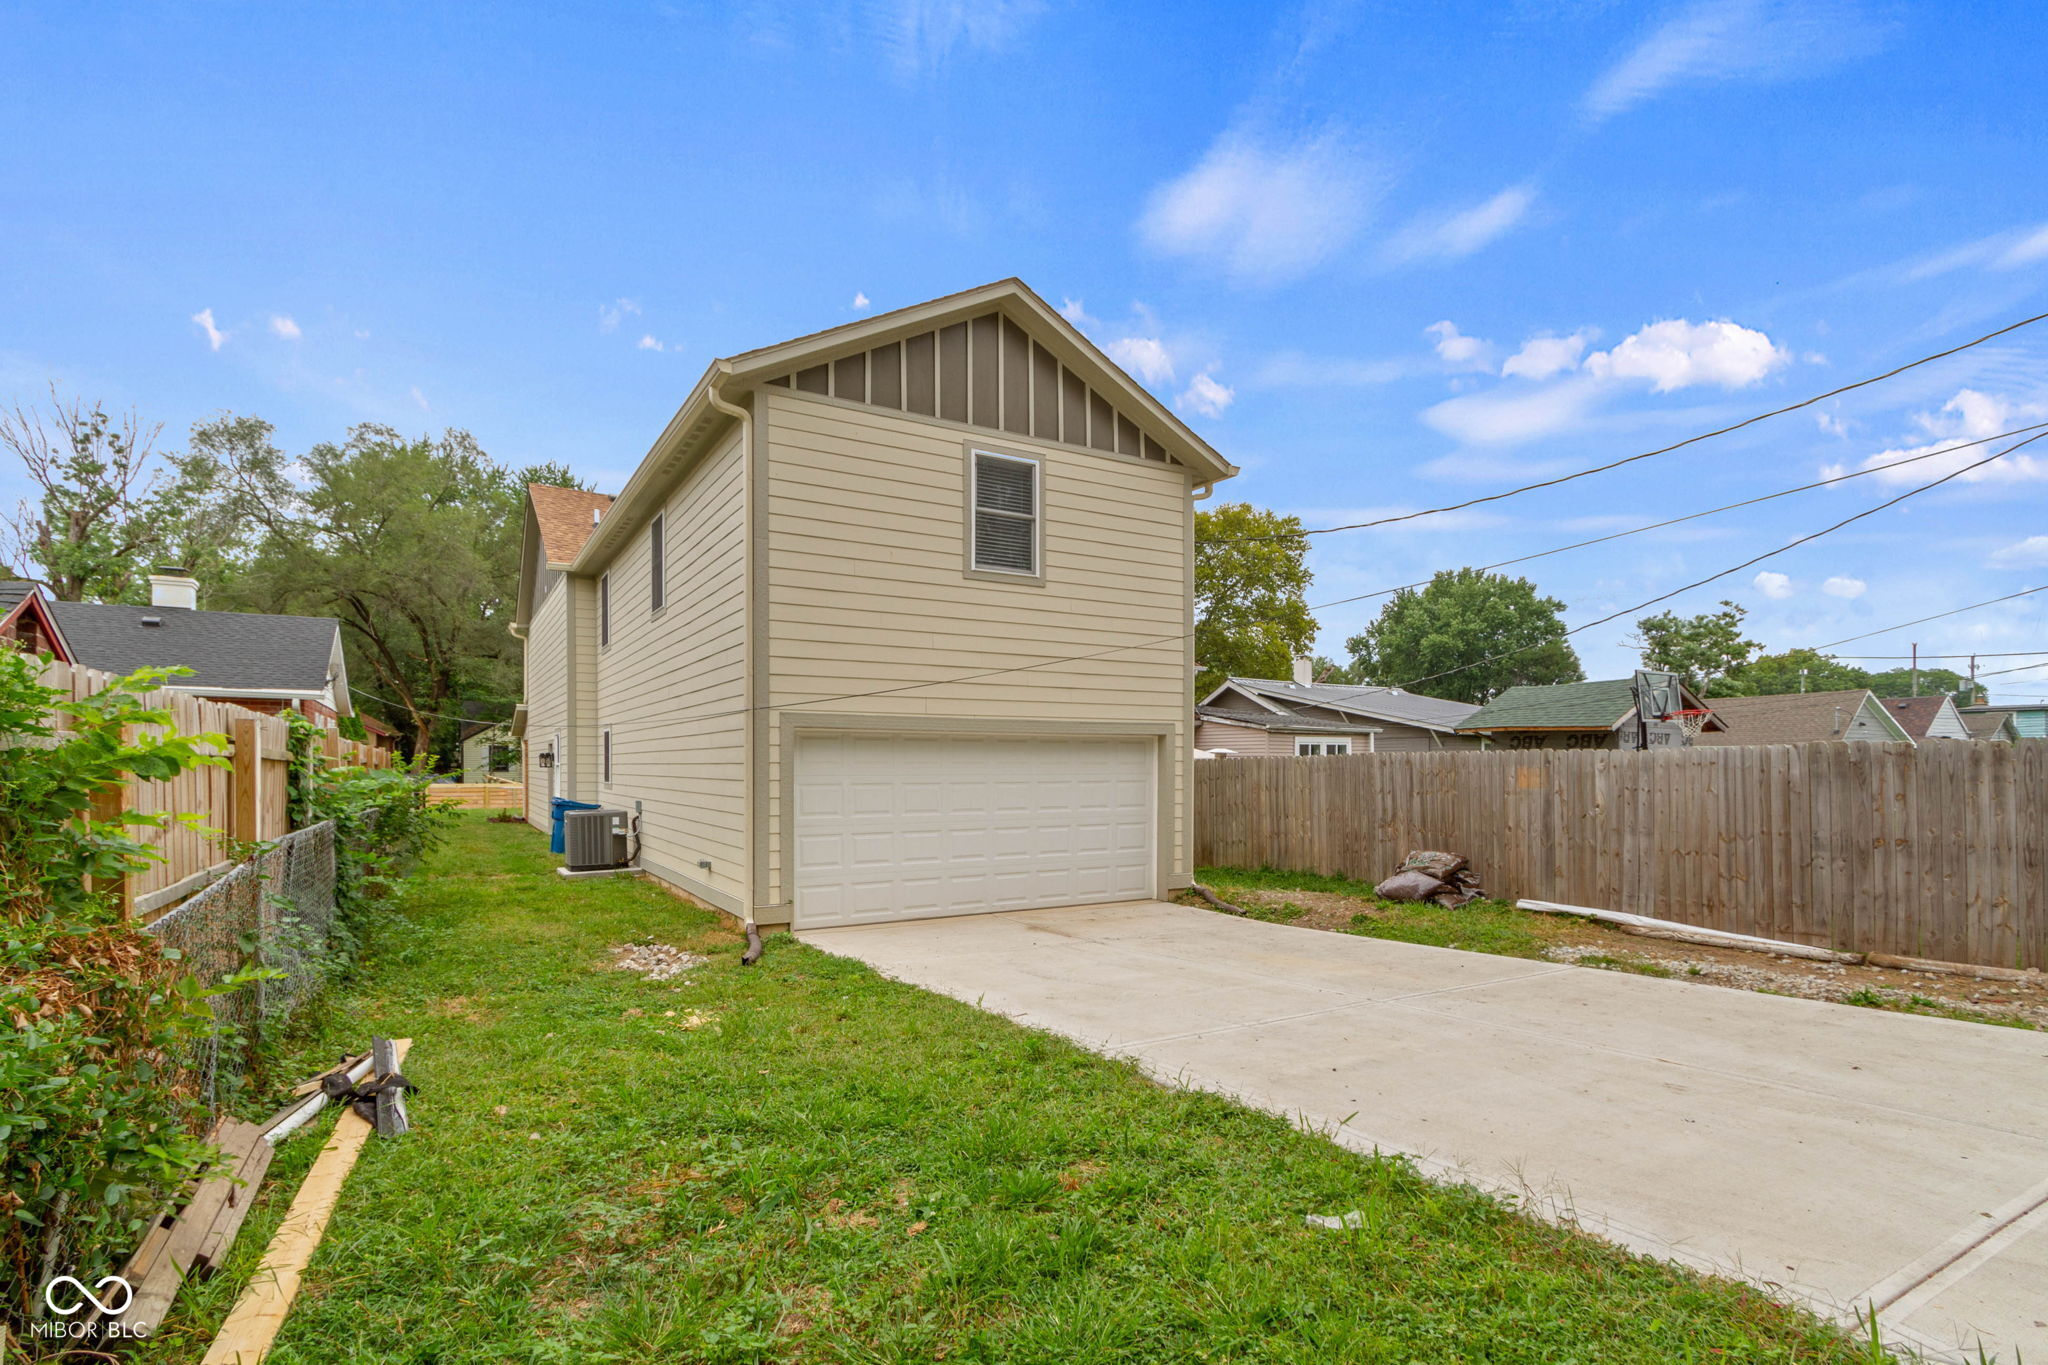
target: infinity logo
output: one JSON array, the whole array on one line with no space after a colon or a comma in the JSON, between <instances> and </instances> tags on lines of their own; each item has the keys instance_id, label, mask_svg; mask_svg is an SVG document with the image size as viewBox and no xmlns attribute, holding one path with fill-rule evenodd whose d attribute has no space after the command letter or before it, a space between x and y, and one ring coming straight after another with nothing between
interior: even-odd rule
<instances>
[{"instance_id":1,"label":"infinity logo","mask_svg":"<svg viewBox=\"0 0 2048 1365\"><path fill-rule=\"evenodd\" d=\"M134 1293L131 1284L119 1275L109 1275L98 1280L94 1288L105 1291L109 1285L118 1287L119 1306L102 1300L81 1281L71 1275L58 1275L45 1286L45 1300L48 1307L61 1316L69 1316L80 1311L89 1303L102 1314L117 1316L125 1312L132 1304ZM56 1299L56 1290L61 1285L70 1285L81 1297L81 1301L73 1303L71 1307L60 1307ZM118 1296L110 1293L110 1301Z\"/></svg>"}]
</instances>

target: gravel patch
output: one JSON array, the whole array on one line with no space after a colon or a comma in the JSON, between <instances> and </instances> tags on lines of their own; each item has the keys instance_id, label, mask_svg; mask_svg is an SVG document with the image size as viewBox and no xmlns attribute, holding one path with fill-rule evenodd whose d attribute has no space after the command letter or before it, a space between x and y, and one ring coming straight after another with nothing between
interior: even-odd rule
<instances>
[{"instance_id":1,"label":"gravel patch","mask_svg":"<svg viewBox=\"0 0 2048 1365\"><path fill-rule=\"evenodd\" d=\"M709 961L705 956L685 951L670 945L646 941L612 946L610 950L613 959L610 965L615 969L638 972L645 980L657 982L672 980Z\"/></svg>"}]
</instances>

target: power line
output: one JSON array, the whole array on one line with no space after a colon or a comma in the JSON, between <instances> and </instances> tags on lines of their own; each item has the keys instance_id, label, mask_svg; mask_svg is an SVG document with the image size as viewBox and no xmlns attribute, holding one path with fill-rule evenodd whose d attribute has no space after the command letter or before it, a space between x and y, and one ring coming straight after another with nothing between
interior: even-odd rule
<instances>
[{"instance_id":1,"label":"power line","mask_svg":"<svg viewBox=\"0 0 2048 1365\"><path fill-rule=\"evenodd\" d=\"M1655 449L1527 485L1449 505L1347 525L1273 534L1232 537L1197 542L1196 546L1296 539L1307 536L1376 527L1461 510L1562 484L1682 449L1883 381L1917 367L1956 354L2023 327L2048 319L2048 312L2026 318L1949 349L1913 360L1883 373L1845 385L1783 407Z\"/></svg>"},{"instance_id":2,"label":"power line","mask_svg":"<svg viewBox=\"0 0 2048 1365\"><path fill-rule=\"evenodd\" d=\"M2044 431L1877 505L1732 566L1645 601L1564 631L1561 635L1395 685L1407 688L1522 653L1644 609L1798 547L1893 506L1907 499L1929 491L2047 436Z\"/></svg>"},{"instance_id":3,"label":"power line","mask_svg":"<svg viewBox=\"0 0 2048 1365\"><path fill-rule=\"evenodd\" d=\"M1821 650L1920 624L1925 622L1944 618L2048 590L2048 584L2039 586L1985 601L1953 609L1892 626L1881 628L1814 647Z\"/></svg>"},{"instance_id":4,"label":"power line","mask_svg":"<svg viewBox=\"0 0 2048 1365\"><path fill-rule=\"evenodd\" d=\"M1729 504L1521 556L1479 567L1480 572L1502 568L1671 526L1725 512L1895 469L1904 465L1952 453L2016 435L2048 429L2048 423L2040 423L1907 457L1881 465L1851 472ZM1312 612L1425 586L1429 580L1422 581L1327 602L1309 608Z\"/></svg>"},{"instance_id":5,"label":"power line","mask_svg":"<svg viewBox=\"0 0 2048 1365\"><path fill-rule=\"evenodd\" d=\"M1833 656L1838 660L1859 662L1874 661L1893 661L1962 659L1967 660L2048 655L2048 649L1995 652L1982 651L1970 653L1926 653L1880 656Z\"/></svg>"},{"instance_id":6,"label":"power line","mask_svg":"<svg viewBox=\"0 0 2048 1365\"><path fill-rule=\"evenodd\" d=\"M349 690L359 696L371 699L404 714L452 720L464 723L473 723L484 719L479 717L463 716L427 711L415 711L408 705L390 700L350 684ZM495 704L507 704L515 705L519 703L506 703L499 699L490 699ZM493 725L507 722L500 720L485 722Z\"/></svg>"}]
</instances>

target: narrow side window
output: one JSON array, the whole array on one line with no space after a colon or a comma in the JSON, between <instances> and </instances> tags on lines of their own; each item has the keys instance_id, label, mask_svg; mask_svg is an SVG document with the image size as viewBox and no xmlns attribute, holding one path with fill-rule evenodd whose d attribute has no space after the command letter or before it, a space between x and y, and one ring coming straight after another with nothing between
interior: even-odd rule
<instances>
[{"instance_id":1,"label":"narrow side window","mask_svg":"<svg viewBox=\"0 0 2048 1365\"><path fill-rule=\"evenodd\" d=\"M651 611L659 612L665 604L665 515L655 515L650 527L650 537Z\"/></svg>"},{"instance_id":2,"label":"narrow side window","mask_svg":"<svg viewBox=\"0 0 2048 1365\"><path fill-rule=\"evenodd\" d=\"M1035 462L976 450L972 458L972 487L971 564L977 570L1034 575L1039 572L1039 466Z\"/></svg>"}]
</instances>

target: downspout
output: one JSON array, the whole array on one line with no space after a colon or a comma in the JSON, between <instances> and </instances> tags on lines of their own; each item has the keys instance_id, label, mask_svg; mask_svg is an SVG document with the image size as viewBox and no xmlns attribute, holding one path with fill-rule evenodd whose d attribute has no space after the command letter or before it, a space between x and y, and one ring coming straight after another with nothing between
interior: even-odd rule
<instances>
[{"instance_id":1,"label":"downspout","mask_svg":"<svg viewBox=\"0 0 2048 1365\"><path fill-rule=\"evenodd\" d=\"M735 419L741 426L742 449L750 463L755 459L753 416L749 409L732 403L723 396L717 380L706 388L707 401L713 409ZM751 966L759 960L765 950L753 911L753 890L750 885L745 901L745 914L743 924L747 947L741 959L742 966ZM749 821L759 817L750 799L748 814Z\"/></svg>"}]
</instances>

